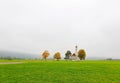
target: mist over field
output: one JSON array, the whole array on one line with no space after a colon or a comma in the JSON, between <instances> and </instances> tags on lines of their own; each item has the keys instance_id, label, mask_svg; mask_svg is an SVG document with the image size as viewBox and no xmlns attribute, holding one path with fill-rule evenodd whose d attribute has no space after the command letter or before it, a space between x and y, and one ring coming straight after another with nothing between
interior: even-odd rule
<instances>
[{"instance_id":1,"label":"mist over field","mask_svg":"<svg viewBox=\"0 0 120 83\"><path fill-rule=\"evenodd\" d=\"M0 0L0 51L9 52L16 52L24 54L32 54L32 56L38 55L40 56L44 50L49 50L51 54L52 57L55 52L61 52L63 57L66 51L71 50L73 54L75 52L75 48L76 44L80 50L82 48L86 50L87 56L88 57L96 57L115 58L120 58L120 37L119 39L120 33L120 1L118 0L65 0L34 0ZM20 55L23 56L25 55Z\"/></svg>"}]
</instances>

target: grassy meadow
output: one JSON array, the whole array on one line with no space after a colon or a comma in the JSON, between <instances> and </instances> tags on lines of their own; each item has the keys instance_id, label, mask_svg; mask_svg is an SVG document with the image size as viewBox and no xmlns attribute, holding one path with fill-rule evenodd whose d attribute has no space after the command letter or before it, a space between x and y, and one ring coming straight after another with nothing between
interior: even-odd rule
<instances>
[{"instance_id":1,"label":"grassy meadow","mask_svg":"<svg viewBox=\"0 0 120 83\"><path fill-rule=\"evenodd\" d=\"M23 62L25 63L17 64L0 64L0 83L120 83L120 61L103 61L105 60L97 61L88 61L90 60L82 61L49 61L31 60L0 60L0 63L18 62Z\"/></svg>"}]
</instances>

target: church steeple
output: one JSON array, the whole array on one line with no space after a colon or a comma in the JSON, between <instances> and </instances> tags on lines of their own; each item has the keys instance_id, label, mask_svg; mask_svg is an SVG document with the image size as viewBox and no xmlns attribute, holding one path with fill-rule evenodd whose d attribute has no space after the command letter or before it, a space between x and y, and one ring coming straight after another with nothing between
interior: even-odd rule
<instances>
[{"instance_id":1,"label":"church steeple","mask_svg":"<svg viewBox=\"0 0 120 83\"><path fill-rule=\"evenodd\" d=\"M75 47L75 52L77 55L78 48L77 44Z\"/></svg>"}]
</instances>

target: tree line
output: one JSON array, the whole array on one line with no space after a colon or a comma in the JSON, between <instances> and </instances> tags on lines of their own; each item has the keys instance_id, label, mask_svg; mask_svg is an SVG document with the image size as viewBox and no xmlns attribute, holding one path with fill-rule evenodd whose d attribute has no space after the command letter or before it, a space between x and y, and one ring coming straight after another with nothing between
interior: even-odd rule
<instances>
[{"instance_id":1,"label":"tree line","mask_svg":"<svg viewBox=\"0 0 120 83\"><path fill-rule=\"evenodd\" d=\"M77 58L77 57L81 60L85 60L86 56L86 53L84 49L80 49L77 53L72 53L69 49L65 54L65 55L64 59L67 60L76 60ZM42 53L42 59L46 60L47 58L50 54L50 52L46 50ZM56 52L53 56L53 59L58 60L62 59L61 58L61 53L60 52Z\"/></svg>"}]
</instances>

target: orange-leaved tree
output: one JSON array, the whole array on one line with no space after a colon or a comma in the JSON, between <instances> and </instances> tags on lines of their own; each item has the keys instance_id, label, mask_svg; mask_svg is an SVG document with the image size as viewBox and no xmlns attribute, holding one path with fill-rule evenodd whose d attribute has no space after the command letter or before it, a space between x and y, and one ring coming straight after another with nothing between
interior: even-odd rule
<instances>
[{"instance_id":1,"label":"orange-leaved tree","mask_svg":"<svg viewBox=\"0 0 120 83\"><path fill-rule=\"evenodd\" d=\"M58 59L57 60L61 59L61 55L60 52L56 52L54 55L54 59Z\"/></svg>"},{"instance_id":2,"label":"orange-leaved tree","mask_svg":"<svg viewBox=\"0 0 120 83\"><path fill-rule=\"evenodd\" d=\"M78 56L80 60L85 60L86 57L86 53L84 49L80 49L78 52Z\"/></svg>"},{"instance_id":3,"label":"orange-leaved tree","mask_svg":"<svg viewBox=\"0 0 120 83\"><path fill-rule=\"evenodd\" d=\"M45 50L42 54L43 59L47 60L45 59L50 55L49 51Z\"/></svg>"}]
</instances>

